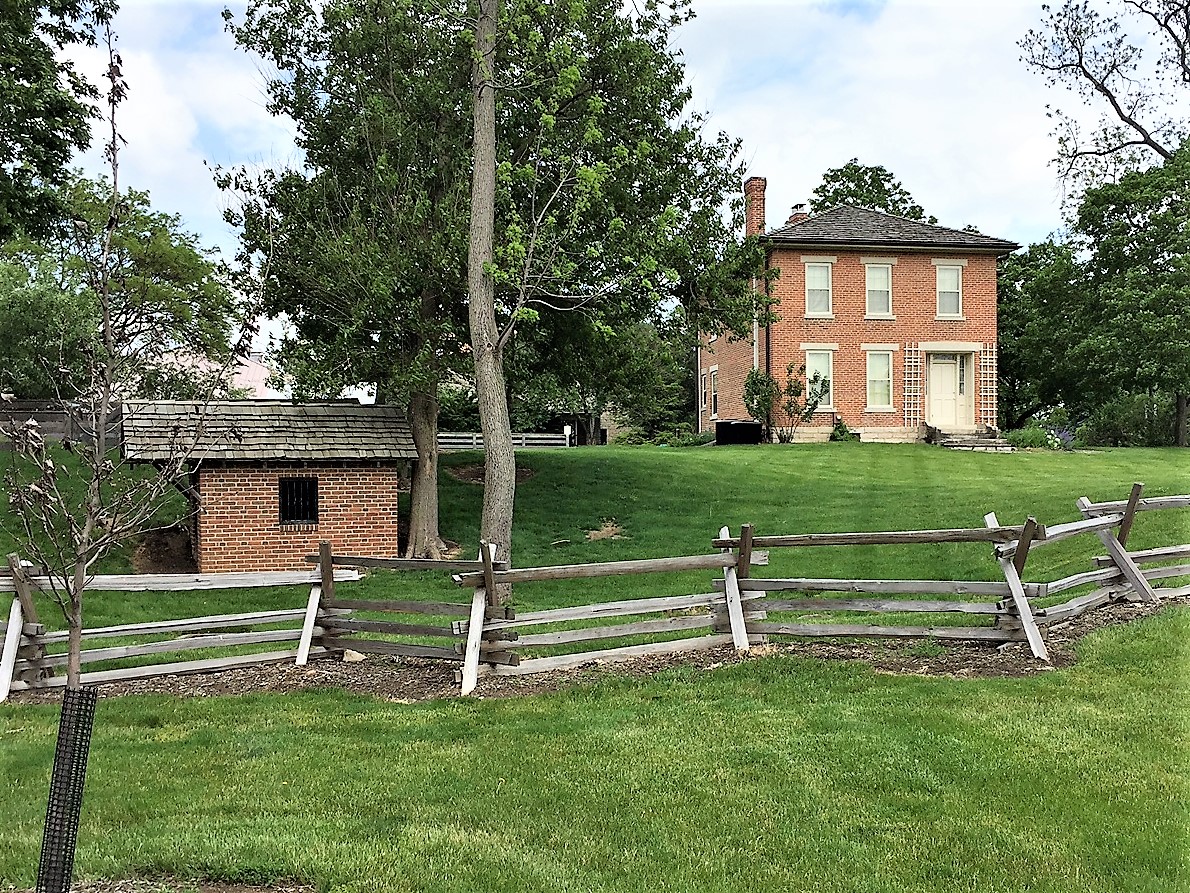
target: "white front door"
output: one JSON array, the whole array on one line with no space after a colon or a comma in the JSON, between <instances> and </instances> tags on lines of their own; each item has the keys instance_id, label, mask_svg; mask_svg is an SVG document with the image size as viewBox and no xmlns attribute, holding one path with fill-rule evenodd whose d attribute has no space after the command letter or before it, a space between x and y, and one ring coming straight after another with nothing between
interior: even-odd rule
<instances>
[{"instance_id":1,"label":"white front door","mask_svg":"<svg viewBox=\"0 0 1190 893\"><path fill-rule=\"evenodd\" d=\"M959 425L959 364L963 359L955 355L930 355L928 387L928 423L932 426L945 429Z\"/></svg>"}]
</instances>

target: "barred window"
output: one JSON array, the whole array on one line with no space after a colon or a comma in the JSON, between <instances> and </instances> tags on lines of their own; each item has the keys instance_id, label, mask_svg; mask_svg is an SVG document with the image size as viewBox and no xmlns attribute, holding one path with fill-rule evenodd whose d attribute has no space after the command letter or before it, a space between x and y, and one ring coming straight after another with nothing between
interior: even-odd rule
<instances>
[{"instance_id":1,"label":"barred window","mask_svg":"<svg viewBox=\"0 0 1190 893\"><path fill-rule=\"evenodd\" d=\"M279 483L279 523L284 524L318 524L318 477L304 477L302 478L280 478Z\"/></svg>"}]
</instances>

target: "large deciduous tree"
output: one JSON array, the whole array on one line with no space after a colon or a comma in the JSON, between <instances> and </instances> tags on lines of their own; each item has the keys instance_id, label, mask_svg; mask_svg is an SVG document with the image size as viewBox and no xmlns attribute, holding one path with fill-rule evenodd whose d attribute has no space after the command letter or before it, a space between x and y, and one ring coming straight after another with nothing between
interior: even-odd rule
<instances>
[{"instance_id":1,"label":"large deciduous tree","mask_svg":"<svg viewBox=\"0 0 1190 893\"><path fill-rule=\"evenodd\" d=\"M1175 443L1187 446L1187 396L1190 392L1190 141L1159 166L1126 174L1117 181L1087 191L1079 208L1075 227L1085 238L1090 254L1088 269L1095 304L1089 316L1093 330L1088 331L1084 347L1088 360L1127 391L1153 390L1172 394L1176 404Z\"/></svg>"},{"instance_id":2,"label":"large deciduous tree","mask_svg":"<svg viewBox=\"0 0 1190 893\"><path fill-rule=\"evenodd\" d=\"M908 190L883 166L860 165L858 158L853 158L841 167L827 170L824 174L822 182L814 189L810 202L811 213L824 211L842 204L851 204L931 224L937 224L937 218L926 214L923 208L915 202Z\"/></svg>"},{"instance_id":3,"label":"large deciduous tree","mask_svg":"<svg viewBox=\"0 0 1190 893\"><path fill-rule=\"evenodd\" d=\"M1000 281L1001 400L1007 426L1014 427L1039 410L1064 406L1076 422L1086 420L1121 395L1144 395L1176 406L1173 429L1162 435L1166 442L1187 443L1186 401L1190 385L1190 147L1183 147L1161 165L1123 175L1119 181L1087 190L1078 208L1070 244L1043 243L1003 262Z\"/></svg>"},{"instance_id":4,"label":"large deciduous tree","mask_svg":"<svg viewBox=\"0 0 1190 893\"><path fill-rule=\"evenodd\" d=\"M346 387L370 383L379 400L406 406L419 458L413 475L410 526L406 556L441 557L437 495L437 389L441 378L467 361L459 347L466 341L466 213L469 170L467 110L469 40L456 21L427 3L339 0L324 5L251 3L243 22L231 28L239 44L269 59L279 73L268 82L271 112L293 118L305 163L300 169L254 174L244 171L224 173L220 183L239 192L241 201L228 216L241 230L244 262L255 256L269 259L262 283L265 312L287 316L293 331L280 345L279 359L299 396L336 396Z\"/></svg>"},{"instance_id":5,"label":"large deciduous tree","mask_svg":"<svg viewBox=\"0 0 1190 893\"><path fill-rule=\"evenodd\" d=\"M1115 179L1122 172L1171 158L1188 132L1184 103L1190 96L1190 0L1117 0L1109 5L1091 0L1068 0L1055 7L1043 6L1044 16L1039 28L1029 31L1020 43L1025 63L1042 74L1050 85L1065 87L1093 110L1097 118L1088 126L1075 114L1051 107L1058 144L1057 161L1068 184L1072 203L1077 204L1082 188Z\"/></svg>"},{"instance_id":6,"label":"large deciduous tree","mask_svg":"<svg viewBox=\"0 0 1190 893\"><path fill-rule=\"evenodd\" d=\"M392 345L413 330L428 335L416 355L457 367L460 355L475 371L489 463L481 536L509 552L515 479L502 366L505 348L515 336L563 326L557 314L582 314L592 331L651 318L666 301L679 300L703 328L735 325L758 308L747 284L764 259L754 240L741 247L731 231L743 203L726 199L739 188L738 145L722 136L706 139L702 117L689 111L683 68L669 46L686 4L644 3L627 8L615 0L543 3L538 0L430 3L424 0L336 1L320 7L261 0L235 32L240 43L267 56L283 73L270 86L274 110L295 118L306 169L276 178L313 195L296 215L270 195L244 218L257 231L245 245L272 248L272 271L264 287L282 298L271 305L298 318L298 332L316 360L327 344L364 344L360 355L376 359L371 375L402 383L417 367ZM370 223L340 239L347 209ZM465 357L456 325L461 311L469 316L469 354ZM421 317L393 296L429 296ZM345 209L331 201L347 182L358 185ZM290 254L301 258L291 282L281 279ZM331 287L334 267L343 279L370 286ZM335 239L334 264L325 261L327 232ZM312 363L325 372L335 362Z\"/></svg>"},{"instance_id":7,"label":"large deciduous tree","mask_svg":"<svg viewBox=\"0 0 1190 893\"><path fill-rule=\"evenodd\" d=\"M72 153L90 145L92 120L96 115L97 89L78 73L62 51L74 44L94 45L97 28L109 21L116 4L107 0L8 0L0 6L0 151L0 243L21 232L44 236L63 211L55 187L64 181Z\"/></svg>"}]
</instances>

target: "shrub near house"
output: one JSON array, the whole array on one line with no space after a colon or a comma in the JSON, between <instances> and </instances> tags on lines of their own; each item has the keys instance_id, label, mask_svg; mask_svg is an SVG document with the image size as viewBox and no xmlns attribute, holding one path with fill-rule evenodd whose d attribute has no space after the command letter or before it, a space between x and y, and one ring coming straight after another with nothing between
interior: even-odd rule
<instances>
[{"instance_id":1,"label":"shrub near house","mask_svg":"<svg viewBox=\"0 0 1190 893\"><path fill-rule=\"evenodd\" d=\"M1020 247L1009 241L898 217L846 204L813 216L796 212L782 228L764 233L766 180L754 176L745 183L748 233L764 236L769 266L781 271L770 290L778 301L776 323L756 329L753 339L730 343L720 337L703 340L698 352L700 383L699 430L713 429L716 421L748 418L743 399L745 378L753 368L777 376L790 365L805 366L808 379L818 375L828 385L816 413L798 429L798 439L826 439L838 419L867 440L914 441L925 423L949 432L974 432L997 427L997 359L996 258Z\"/></svg>"}]
</instances>

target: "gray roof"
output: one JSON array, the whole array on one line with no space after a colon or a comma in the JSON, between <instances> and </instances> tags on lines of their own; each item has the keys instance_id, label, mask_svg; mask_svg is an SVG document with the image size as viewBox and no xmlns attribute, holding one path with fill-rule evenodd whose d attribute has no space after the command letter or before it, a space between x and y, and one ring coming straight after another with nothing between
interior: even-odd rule
<instances>
[{"instance_id":1,"label":"gray roof","mask_svg":"<svg viewBox=\"0 0 1190 893\"><path fill-rule=\"evenodd\" d=\"M188 446L198 430L191 458L204 461L359 461L382 462L417 458L409 425L398 408L350 403L296 403L280 401L213 402L205 405L195 401L127 401L124 405L123 428L123 450L126 460L148 462L169 460Z\"/></svg>"},{"instance_id":2,"label":"gray roof","mask_svg":"<svg viewBox=\"0 0 1190 893\"><path fill-rule=\"evenodd\" d=\"M1022 247L1016 243L979 234L929 224L852 205L841 205L799 222L787 225L765 234L764 238L780 244L814 246L928 248L1006 254Z\"/></svg>"}]
</instances>

